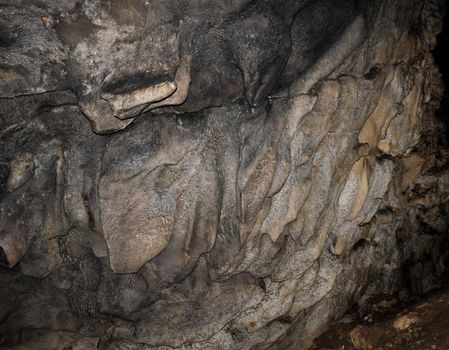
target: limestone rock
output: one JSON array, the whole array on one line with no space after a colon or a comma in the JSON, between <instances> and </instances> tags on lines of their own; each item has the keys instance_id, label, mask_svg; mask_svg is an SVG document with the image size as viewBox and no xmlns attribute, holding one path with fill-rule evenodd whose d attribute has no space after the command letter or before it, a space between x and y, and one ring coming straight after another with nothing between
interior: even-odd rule
<instances>
[{"instance_id":1,"label":"limestone rock","mask_svg":"<svg viewBox=\"0 0 449 350\"><path fill-rule=\"evenodd\" d=\"M419 318L417 314L415 313L408 313L404 315L400 315L394 320L393 325L394 328L402 331L407 329L412 325L418 322Z\"/></svg>"},{"instance_id":2,"label":"limestone rock","mask_svg":"<svg viewBox=\"0 0 449 350\"><path fill-rule=\"evenodd\" d=\"M371 350L376 349L381 336L380 332L372 328L362 326L358 326L350 332L350 337L353 344L356 350Z\"/></svg>"},{"instance_id":3,"label":"limestone rock","mask_svg":"<svg viewBox=\"0 0 449 350\"><path fill-rule=\"evenodd\" d=\"M377 293L392 295L408 286L409 293L421 294L437 286L446 255L449 190L449 146L441 139L443 123L434 116L441 96L441 81L431 55L441 24L442 0L409 0L389 1L231 0L157 1L129 0L31 1L5 0L0 7L0 284L0 292L0 347L53 349L97 347L103 349L306 349L325 327L363 297ZM361 345L361 330L354 332L354 342Z\"/></svg>"}]
</instances>

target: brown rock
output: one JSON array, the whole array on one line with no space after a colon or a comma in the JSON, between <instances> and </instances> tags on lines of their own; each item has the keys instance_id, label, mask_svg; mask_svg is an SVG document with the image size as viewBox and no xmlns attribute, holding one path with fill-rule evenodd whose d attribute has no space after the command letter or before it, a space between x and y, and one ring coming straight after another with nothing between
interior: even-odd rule
<instances>
[{"instance_id":1,"label":"brown rock","mask_svg":"<svg viewBox=\"0 0 449 350\"><path fill-rule=\"evenodd\" d=\"M399 315L395 320L393 324L394 328L401 331L405 330L411 326L419 321L419 317L418 317L417 313L410 312L410 313L403 315Z\"/></svg>"},{"instance_id":2,"label":"brown rock","mask_svg":"<svg viewBox=\"0 0 449 350\"><path fill-rule=\"evenodd\" d=\"M350 332L350 337L353 344L356 350L368 350L375 349L380 339L381 334L380 330L359 325Z\"/></svg>"}]
</instances>

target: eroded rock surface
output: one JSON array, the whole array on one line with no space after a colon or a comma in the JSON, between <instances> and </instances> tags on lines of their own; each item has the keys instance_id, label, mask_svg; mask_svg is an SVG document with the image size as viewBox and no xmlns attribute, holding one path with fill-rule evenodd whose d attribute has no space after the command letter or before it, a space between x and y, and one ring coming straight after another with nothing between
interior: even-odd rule
<instances>
[{"instance_id":1,"label":"eroded rock surface","mask_svg":"<svg viewBox=\"0 0 449 350\"><path fill-rule=\"evenodd\" d=\"M161 1L13 1L3 1L0 10L0 126L0 264L0 344L8 348L81 349L305 349L329 323L367 293L393 293L401 289L406 263L417 294L433 288L444 267L447 206L449 195L449 173L435 153L445 151L422 140L438 130L433 117L441 96L440 78L430 53L441 26L442 2L426 0L378 1L363 0L275 1Z\"/></svg>"}]
</instances>

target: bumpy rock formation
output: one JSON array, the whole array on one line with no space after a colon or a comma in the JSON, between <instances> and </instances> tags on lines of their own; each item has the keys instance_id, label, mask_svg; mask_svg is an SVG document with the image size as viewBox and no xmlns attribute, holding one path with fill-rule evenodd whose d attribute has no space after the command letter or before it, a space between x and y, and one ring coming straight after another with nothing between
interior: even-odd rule
<instances>
[{"instance_id":1,"label":"bumpy rock formation","mask_svg":"<svg viewBox=\"0 0 449 350\"><path fill-rule=\"evenodd\" d=\"M0 8L0 260L0 346L19 349L305 349L324 328L367 293L424 292L436 286L445 266L449 185L446 145L436 144L443 124L433 116L441 97L440 78L431 54L443 15L442 1L300 0L194 0L16 1L5 0Z\"/></svg>"}]
</instances>

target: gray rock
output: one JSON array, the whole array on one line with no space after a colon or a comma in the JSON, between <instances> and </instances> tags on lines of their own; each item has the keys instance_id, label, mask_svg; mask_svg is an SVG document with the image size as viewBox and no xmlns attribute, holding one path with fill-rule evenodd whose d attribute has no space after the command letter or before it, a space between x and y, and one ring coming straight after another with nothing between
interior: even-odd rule
<instances>
[{"instance_id":1,"label":"gray rock","mask_svg":"<svg viewBox=\"0 0 449 350\"><path fill-rule=\"evenodd\" d=\"M423 293L437 286L445 267L449 192L448 144L441 137L444 124L433 115L441 97L441 81L430 54L441 26L442 1L406 0L283 1L213 0L177 1L22 1L3 0L0 7L0 284L0 347L48 349L79 348L122 349L306 349L331 320L340 318L354 303L374 294Z\"/></svg>"}]
</instances>

